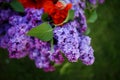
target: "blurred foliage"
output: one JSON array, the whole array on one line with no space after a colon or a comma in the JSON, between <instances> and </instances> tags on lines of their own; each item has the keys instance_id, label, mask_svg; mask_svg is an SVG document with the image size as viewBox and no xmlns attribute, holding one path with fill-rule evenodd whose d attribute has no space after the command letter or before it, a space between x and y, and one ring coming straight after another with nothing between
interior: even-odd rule
<instances>
[{"instance_id":1,"label":"blurred foliage","mask_svg":"<svg viewBox=\"0 0 120 80\"><path fill-rule=\"evenodd\" d=\"M109 1L111 0L106 0L105 4L99 6L97 10L98 15L98 19L97 20L95 23L89 24L90 29L91 27L91 31L90 35L92 38L92 45L95 51L95 55L96 59L95 63L91 66L86 66L79 61L80 62L74 63L65 63L62 65L57 67L56 70L57 71L45 73L41 70L36 68L33 61L29 60L27 57L19 60L14 59L10 59L8 58L8 54L6 51L6 50L1 49L0 52L0 80L120 80L120 67L119 69L120 63L120 40L119 32L120 28L120 12L119 8L120 4L119 0L115 0Z\"/></svg>"}]
</instances>

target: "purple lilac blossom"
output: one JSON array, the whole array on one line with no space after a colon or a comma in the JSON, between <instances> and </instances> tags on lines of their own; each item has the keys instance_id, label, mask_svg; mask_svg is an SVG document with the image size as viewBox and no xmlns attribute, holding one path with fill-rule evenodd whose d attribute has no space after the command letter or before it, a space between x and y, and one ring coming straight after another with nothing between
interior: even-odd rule
<instances>
[{"instance_id":1,"label":"purple lilac blossom","mask_svg":"<svg viewBox=\"0 0 120 80\"><path fill-rule=\"evenodd\" d=\"M39 68L43 68L44 70L48 70L49 68L50 72L52 70L54 70L54 69L50 63L50 58L49 60L50 52L49 54L50 48L50 44L46 42L43 42L37 39L34 40L35 44L34 42L35 45L32 50L30 54L30 58L34 60L35 62L36 67Z\"/></svg>"},{"instance_id":2,"label":"purple lilac blossom","mask_svg":"<svg viewBox=\"0 0 120 80\"><path fill-rule=\"evenodd\" d=\"M26 34L30 29L41 24L41 16L43 12L43 9L25 9L25 13L24 16L21 16L17 14L18 15L14 15L9 18L9 24L11 25L7 27L10 27L7 31L3 30L1 31L4 31L0 33L6 32L4 37L0 38L0 46L3 48L7 48L9 52L9 57L11 58L15 58L19 59L24 57L28 55L30 58L30 59L35 61L35 64L37 68L41 68L45 70L43 71L52 71L56 69L51 65L51 62L54 62L54 64L61 64L64 60L64 58L63 58L59 48L58 47L54 47L54 52L51 52L50 44L48 42L44 42L36 38L28 36Z\"/></svg>"},{"instance_id":3,"label":"purple lilac blossom","mask_svg":"<svg viewBox=\"0 0 120 80\"><path fill-rule=\"evenodd\" d=\"M58 40L58 46L68 59L70 62L76 62L78 60L79 56L80 56L78 46L79 48L79 38L78 40L79 36L79 35L75 27L76 26L71 26L69 23L61 27L57 27L54 31L55 38Z\"/></svg>"},{"instance_id":4,"label":"purple lilac blossom","mask_svg":"<svg viewBox=\"0 0 120 80\"><path fill-rule=\"evenodd\" d=\"M83 32L86 31L87 26L86 22L86 18L84 12L83 8L84 10L84 8L80 6L80 2L81 4L80 0L65 0L67 4L68 3L71 3L69 2L73 3L73 8L75 11L75 20L70 22L66 24L61 27L59 27L55 28L54 32L54 36L58 41L58 46L68 59L71 62L75 62L79 59L82 60L83 63L87 65L89 65L93 64L94 60L93 50L91 46L90 45L90 38L86 36L83 35Z\"/></svg>"},{"instance_id":5,"label":"purple lilac blossom","mask_svg":"<svg viewBox=\"0 0 120 80\"><path fill-rule=\"evenodd\" d=\"M8 30L8 34L7 34L9 37L8 48L7 46L8 49L10 58L18 58L18 59L26 56L28 53L31 47L32 46L28 43L30 42L31 42L31 41L30 37L25 35L27 31L29 25L25 24L20 24L18 25L14 26L16 27L12 27Z\"/></svg>"},{"instance_id":6,"label":"purple lilac blossom","mask_svg":"<svg viewBox=\"0 0 120 80\"><path fill-rule=\"evenodd\" d=\"M55 62L55 64L63 64L61 63L65 60L64 59L61 52L60 48L58 46L54 45L54 52L50 52L50 56L49 57L51 61Z\"/></svg>"},{"instance_id":7,"label":"purple lilac blossom","mask_svg":"<svg viewBox=\"0 0 120 80\"><path fill-rule=\"evenodd\" d=\"M47 42L43 42L37 39L34 39L34 44L35 44L31 50L30 49L30 54L29 55L30 59L34 60L35 62L36 67L41 68L45 69L43 70L47 72L48 71L52 71L56 69L51 65L51 61L54 62L56 63L54 64L61 64L64 60L63 56L61 55L63 54L61 54L59 49L55 47L54 50L54 52L51 51L50 44Z\"/></svg>"},{"instance_id":8,"label":"purple lilac blossom","mask_svg":"<svg viewBox=\"0 0 120 80\"><path fill-rule=\"evenodd\" d=\"M81 53L79 58L84 64L89 65L93 64L94 60L95 60L93 52L94 52L91 46L90 45L91 41L90 37L82 35L80 38L81 42L80 43L80 48L79 46L80 53Z\"/></svg>"},{"instance_id":9,"label":"purple lilac blossom","mask_svg":"<svg viewBox=\"0 0 120 80\"><path fill-rule=\"evenodd\" d=\"M0 44L3 48L5 48L5 44L6 42L4 43L4 40L3 40L6 33L7 33L8 30L11 26L8 21L10 17L18 13L15 12L10 9L10 8L2 9L2 8L0 8L0 43L2 41L3 43ZM4 44L4 46L2 44ZM3 38L3 39L2 39ZM6 40L5 41L6 41ZM7 44L6 44L7 45Z\"/></svg>"},{"instance_id":10,"label":"purple lilac blossom","mask_svg":"<svg viewBox=\"0 0 120 80\"><path fill-rule=\"evenodd\" d=\"M79 32L82 33L80 32L84 33L86 31L87 27L86 16L85 18L84 10L86 6L85 5L85 1L79 0L63 0L67 3L72 3L73 5L72 9L75 11L75 20L77 20L73 22L75 23L74 26L76 24L78 26L76 26Z\"/></svg>"},{"instance_id":11,"label":"purple lilac blossom","mask_svg":"<svg viewBox=\"0 0 120 80\"><path fill-rule=\"evenodd\" d=\"M98 0L89 0L89 1L91 4L96 5L97 1Z\"/></svg>"},{"instance_id":12,"label":"purple lilac blossom","mask_svg":"<svg viewBox=\"0 0 120 80\"><path fill-rule=\"evenodd\" d=\"M27 9L26 8L26 12L25 16L21 16L17 15L12 16L9 18L9 22L11 26L10 27L5 35L5 38L1 38L0 43L1 41L0 45L1 43L1 47L6 48L8 49L10 58L19 58L17 59L24 57L28 54L30 49L31 49L31 43L32 39L28 36L26 35L27 31L29 31L31 28L36 26L37 24L38 26L38 21L40 25L41 21L42 20L37 21L39 20L35 18L38 16L39 18L38 11L41 15L43 11L41 8L41 10ZM33 16L32 12L31 15L28 15L30 11L33 12L31 11L36 11L36 15L35 13L33 17L32 14ZM27 16L28 17L31 16L28 20ZM34 24L32 23L33 21L34 18ZM8 46L5 46L5 42L6 44Z\"/></svg>"},{"instance_id":13,"label":"purple lilac blossom","mask_svg":"<svg viewBox=\"0 0 120 80\"><path fill-rule=\"evenodd\" d=\"M10 17L16 13L14 12L10 9L9 8L5 9L1 9L0 7L0 24L4 23L2 22L7 22Z\"/></svg>"},{"instance_id":14,"label":"purple lilac blossom","mask_svg":"<svg viewBox=\"0 0 120 80\"><path fill-rule=\"evenodd\" d=\"M103 4L105 0L89 0L90 3L94 5L96 5L98 3Z\"/></svg>"},{"instance_id":15,"label":"purple lilac blossom","mask_svg":"<svg viewBox=\"0 0 120 80\"><path fill-rule=\"evenodd\" d=\"M2 36L4 37L0 37L0 47L3 48L7 48L8 40L9 42L9 37L6 35Z\"/></svg>"},{"instance_id":16,"label":"purple lilac blossom","mask_svg":"<svg viewBox=\"0 0 120 80\"><path fill-rule=\"evenodd\" d=\"M55 28L54 33L55 37L58 41L58 46L68 59L70 62L77 62L79 58L81 60L82 60L83 63L87 65L89 65L93 64L94 60L93 50L91 46L90 45L91 39L89 37L85 36L81 33L78 32L75 25L74 24L75 20L74 22L71 22L66 24L61 27L59 27Z\"/></svg>"},{"instance_id":17,"label":"purple lilac blossom","mask_svg":"<svg viewBox=\"0 0 120 80\"><path fill-rule=\"evenodd\" d=\"M6 34L9 28L10 28L10 24L6 23L2 24L1 23L0 30L0 47L5 48L7 48L7 44L9 40L8 36L6 36Z\"/></svg>"}]
</instances>

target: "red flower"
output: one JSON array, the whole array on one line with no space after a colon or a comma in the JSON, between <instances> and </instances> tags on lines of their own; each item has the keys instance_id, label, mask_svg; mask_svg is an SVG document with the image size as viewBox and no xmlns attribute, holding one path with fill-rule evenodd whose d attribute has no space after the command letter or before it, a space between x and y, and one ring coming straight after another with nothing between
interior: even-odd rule
<instances>
[{"instance_id":1,"label":"red flower","mask_svg":"<svg viewBox=\"0 0 120 80\"><path fill-rule=\"evenodd\" d=\"M36 1L34 0L19 0L19 2L21 2L24 7L27 8L27 7L32 8L36 8Z\"/></svg>"},{"instance_id":2,"label":"red flower","mask_svg":"<svg viewBox=\"0 0 120 80\"><path fill-rule=\"evenodd\" d=\"M43 4L47 1L51 1L55 3L56 2L59 0L19 0L20 4L21 2L22 4L25 8L42 8Z\"/></svg>"},{"instance_id":3,"label":"red flower","mask_svg":"<svg viewBox=\"0 0 120 80\"><path fill-rule=\"evenodd\" d=\"M66 18L68 13L68 10L71 9L72 5L73 4L67 4L67 5L63 3L58 1L59 0L19 0L23 5L25 8L44 8L45 13L47 13L52 17L54 24L59 24L63 22Z\"/></svg>"},{"instance_id":4,"label":"red flower","mask_svg":"<svg viewBox=\"0 0 120 80\"><path fill-rule=\"evenodd\" d=\"M61 2L57 2L56 4L52 3L54 2L48 1L46 2L45 2L44 6L43 4L44 10L45 12L49 14L52 18L54 22L54 24L59 24L63 22L66 18L68 13L68 10L71 9L72 5L73 4L67 4L66 6Z\"/></svg>"}]
</instances>

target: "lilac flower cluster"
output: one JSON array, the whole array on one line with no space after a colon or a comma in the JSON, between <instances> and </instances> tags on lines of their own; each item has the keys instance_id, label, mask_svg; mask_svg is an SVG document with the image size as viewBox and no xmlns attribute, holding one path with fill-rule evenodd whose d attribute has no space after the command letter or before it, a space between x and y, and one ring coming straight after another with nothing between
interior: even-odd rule
<instances>
[{"instance_id":1,"label":"lilac flower cluster","mask_svg":"<svg viewBox=\"0 0 120 80\"><path fill-rule=\"evenodd\" d=\"M90 3L94 5L98 4L97 3L97 0L89 0ZM98 0L98 3L102 4L104 1L105 0Z\"/></svg>"},{"instance_id":2,"label":"lilac flower cluster","mask_svg":"<svg viewBox=\"0 0 120 80\"><path fill-rule=\"evenodd\" d=\"M95 5L97 2L97 0L89 0L90 3Z\"/></svg>"},{"instance_id":3,"label":"lilac flower cluster","mask_svg":"<svg viewBox=\"0 0 120 80\"><path fill-rule=\"evenodd\" d=\"M1 47L6 48L7 45L6 45L8 38L7 40L7 36L4 35L6 34L8 30L11 26L9 23L9 21L8 21L10 17L16 14L17 14L17 13L13 11L9 8L1 8L0 6L0 42L3 44L0 44L0 46L3 46ZM6 38L5 40L3 39Z\"/></svg>"},{"instance_id":4,"label":"lilac flower cluster","mask_svg":"<svg viewBox=\"0 0 120 80\"><path fill-rule=\"evenodd\" d=\"M87 28L86 19L84 14L84 10L85 6L80 6L85 4L83 3L85 2L83 2L79 0L64 0L68 3L75 3L73 4L73 8L75 11L75 17L74 21L72 21L66 24L61 27L56 27L54 31L55 38L58 40L58 45L62 52L63 52L70 62L77 62L79 58L81 60L82 60L83 63L87 65L89 65L93 64L94 60L94 57L93 52L94 52L91 46L90 45L90 38L87 36L83 35L83 32L85 32Z\"/></svg>"},{"instance_id":5,"label":"lilac flower cluster","mask_svg":"<svg viewBox=\"0 0 120 80\"><path fill-rule=\"evenodd\" d=\"M56 27L54 31L55 38L58 40L58 44L57 44L63 53L67 57L70 62L77 62L79 58L81 60L82 60L83 63L87 65L89 65L93 64L94 60L93 50L91 46L90 45L90 38L88 36L84 36L83 34L78 32L78 30L77 30L74 22L76 21L74 21L66 24L62 27Z\"/></svg>"},{"instance_id":6,"label":"lilac flower cluster","mask_svg":"<svg viewBox=\"0 0 120 80\"><path fill-rule=\"evenodd\" d=\"M74 24L80 33L82 32L82 33L86 31L87 27L87 25L86 18L84 13L84 9L86 6L85 5L85 1L79 0L63 0L67 3L73 3L73 5L72 9L75 10L75 21L73 21Z\"/></svg>"},{"instance_id":7,"label":"lilac flower cluster","mask_svg":"<svg viewBox=\"0 0 120 80\"><path fill-rule=\"evenodd\" d=\"M11 10L1 10L0 8L0 25L1 23L0 30L0 47L5 48L9 51L9 57L11 58L15 58L19 59L25 57L25 56L29 56L30 59L35 61L35 64L37 68L40 68L44 70L45 71L51 71L55 70L53 64L61 64L64 60L62 54L64 54L70 62L76 62L79 60L81 60L84 64L89 65L93 64L94 60L94 56L92 47L90 45L91 41L90 37L84 35L84 31L85 32L87 28L87 24L85 15L84 14L85 2L81 0L64 0L66 4L67 3L73 3L73 5L72 9L75 10L75 15L74 20L67 23L61 26L58 26L54 28L54 39L56 43L54 43L53 50L51 50L51 46L49 42L44 42L36 38L28 36L26 34L28 31L36 26L40 25L42 22L41 17L44 11L43 9L30 9L28 8L24 10L26 11L22 14L11 13Z\"/></svg>"},{"instance_id":8,"label":"lilac flower cluster","mask_svg":"<svg viewBox=\"0 0 120 80\"><path fill-rule=\"evenodd\" d=\"M43 9L27 9L25 10L25 14L23 14L23 16L18 15L14 15L9 18L9 22L10 26L8 26L9 28L6 32L5 36L1 38L0 42L0 46L3 48L4 48L8 49L9 53L9 57L12 58L18 58L16 59L22 58L28 55L30 58L30 59L34 60L37 67L40 68L44 69L46 71L53 71L54 69L55 68L51 65L51 61L55 63L56 64L61 64L64 60L64 58L63 58L61 53L58 47L54 47L54 52L51 52L50 44L48 42L44 42L35 38L27 36L26 33L32 28L41 24L42 23L41 18L42 13L43 15ZM4 25L3 27L5 28Z\"/></svg>"},{"instance_id":9,"label":"lilac flower cluster","mask_svg":"<svg viewBox=\"0 0 120 80\"><path fill-rule=\"evenodd\" d=\"M1 24L9 19L10 15L12 15L13 14L11 10L12 9L0 9L0 24Z\"/></svg>"},{"instance_id":10,"label":"lilac flower cluster","mask_svg":"<svg viewBox=\"0 0 120 80\"><path fill-rule=\"evenodd\" d=\"M54 62L54 64L61 64L64 60L64 59L58 47L55 46L54 48L54 52L51 51L50 44L46 42L43 42L37 39L33 40L36 42L34 43L35 45L30 51L29 57L31 58L29 59L35 60L36 67L41 68L45 69L43 70L47 72L48 71L52 71L56 69L51 65L51 62Z\"/></svg>"},{"instance_id":11,"label":"lilac flower cluster","mask_svg":"<svg viewBox=\"0 0 120 80\"><path fill-rule=\"evenodd\" d=\"M80 57L79 58L84 64L89 65L93 64L95 59L94 56L93 52L95 51L93 49L90 45L91 41L90 37L82 35L80 38L80 44L79 48L80 52Z\"/></svg>"},{"instance_id":12,"label":"lilac flower cluster","mask_svg":"<svg viewBox=\"0 0 120 80\"><path fill-rule=\"evenodd\" d=\"M55 38L58 40L58 45L61 50L65 55L68 59L68 60L72 62L76 62L78 59L80 55L78 47L79 47L79 35L77 29L76 31L76 27L68 23L68 24L65 25L61 27L56 27L56 29L54 31Z\"/></svg>"},{"instance_id":13,"label":"lilac flower cluster","mask_svg":"<svg viewBox=\"0 0 120 80\"><path fill-rule=\"evenodd\" d=\"M0 9L0 41L2 37L3 39L3 37L6 33L7 31L10 27L10 25L8 21L10 17L18 13L15 12L7 6L3 5L5 6L4 8L2 4L4 4L1 2L10 2L12 0L0 0L0 6L1 4Z\"/></svg>"},{"instance_id":14,"label":"lilac flower cluster","mask_svg":"<svg viewBox=\"0 0 120 80\"><path fill-rule=\"evenodd\" d=\"M6 36L6 34L8 30L10 27L10 25L8 24L2 24L0 27L0 47L5 48L7 47L8 40L9 40L8 36Z\"/></svg>"},{"instance_id":15,"label":"lilac flower cluster","mask_svg":"<svg viewBox=\"0 0 120 80\"><path fill-rule=\"evenodd\" d=\"M9 24L11 25L6 34L4 35L7 36L8 39L7 44L6 42L2 42L3 41L5 41L4 38L1 39L1 44L2 46L0 47L6 48L8 49L10 58L21 58L27 55L30 48L29 49L30 45L29 42L31 42L31 41L30 37L26 36L27 31L31 29L33 27L37 25L34 25L35 23L34 17L35 19L36 17L41 15L43 11L42 12L38 10L38 11L32 10L34 11L36 12L30 12L33 11L31 10L26 9L26 13L25 16L21 17L23 16L15 15L10 17L9 20ZM2 44L4 44L6 43L7 46L5 46ZM38 24L37 19L36 20L36 24ZM32 15L35 13L37 14L35 15ZM39 12L38 15L37 12L38 12ZM34 20L34 24L33 22Z\"/></svg>"}]
</instances>

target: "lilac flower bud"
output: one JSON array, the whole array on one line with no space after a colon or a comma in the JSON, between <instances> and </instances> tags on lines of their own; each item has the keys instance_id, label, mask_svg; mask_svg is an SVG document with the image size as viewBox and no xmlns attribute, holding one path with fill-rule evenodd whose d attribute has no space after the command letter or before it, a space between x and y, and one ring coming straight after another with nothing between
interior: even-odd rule
<instances>
[{"instance_id":1,"label":"lilac flower bud","mask_svg":"<svg viewBox=\"0 0 120 80\"><path fill-rule=\"evenodd\" d=\"M89 0L89 1L91 4L96 5L97 1L95 0Z\"/></svg>"},{"instance_id":2,"label":"lilac flower bud","mask_svg":"<svg viewBox=\"0 0 120 80\"><path fill-rule=\"evenodd\" d=\"M103 4L105 0L99 0L97 1L101 4Z\"/></svg>"}]
</instances>

